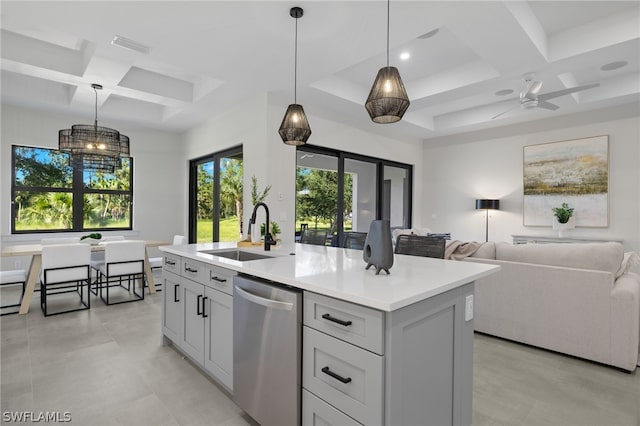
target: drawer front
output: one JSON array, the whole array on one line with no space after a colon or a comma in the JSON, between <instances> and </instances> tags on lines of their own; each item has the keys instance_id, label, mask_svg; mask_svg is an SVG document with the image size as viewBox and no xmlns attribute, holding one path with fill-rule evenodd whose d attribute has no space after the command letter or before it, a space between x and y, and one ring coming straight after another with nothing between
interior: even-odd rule
<instances>
[{"instance_id":1,"label":"drawer front","mask_svg":"<svg viewBox=\"0 0 640 426\"><path fill-rule=\"evenodd\" d=\"M163 258L163 269L171 272L175 274L180 275L181 271L181 257L179 256L167 253L164 253Z\"/></svg>"},{"instance_id":2,"label":"drawer front","mask_svg":"<svg viewBox=\"0 0 640 426\"><path fill-rule=\"evenodd\" d=\"M304 324L318 330L381 355L384 354L383 330L384 324L384 313L380 311L313 293L304 292Z\"/></svg>"},{"instance_id":3,"label":"drawer front","mask_svg":"<svg viewBox=\"0 0 640 426\"><path fill-rule=\"evenodd\" d=\"M383 423L383 376L384 358L375 354L339 340L305 326L303 330L303 387L349 416L366 425L379 425Z\"/></svg>"},{"instance_id":4,"label":"drawer front","mask_svg":"<svg viewBox=\"0 0 640 426\"><path fill-rule=\"evenodd\" d=\"M361 424L346 415L332 406L323 401L311 393L303 389L302 394L302 426L362 426Z\"/></svg>"},{"instance_id":5,"label":"drawer front","mask_svg":"<svg viewBox=\"0 0 640 426\"><path fill-rule=\"evenodd\" d=\"M192 280L200 283L204 283L208 281L208 265L202 262L192 260L188 258L182 258L182 266L181 275Z\"/></svg>"},{"instance_id":6,"label":"drawer front","mask_svg":"<svg viewBox=\"0 0 640 426\"><path fill-rule=\"evenodd\" d=\"M211 287L215 289L233 296L233 278L238 272L224 268L219 267L212 265L207 265L207 273L206 271L207 278L206 282L207 286Z\"/></svg>"}]
</instances>

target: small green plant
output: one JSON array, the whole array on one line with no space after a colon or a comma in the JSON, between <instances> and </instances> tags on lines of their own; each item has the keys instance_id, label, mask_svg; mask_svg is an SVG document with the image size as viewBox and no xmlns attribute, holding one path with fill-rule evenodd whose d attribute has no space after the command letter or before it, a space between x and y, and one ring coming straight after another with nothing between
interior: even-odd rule
<instances>
[{"instance_id":1,"label":"small green plant","mask_svg":"<svg viewBox=\"0 0 640 426\"><path fill-rule=\"evenodd\" d=\"M274 221L271 221L271 230L272 236L276 237L275 236L275 235L280 234L281 231L278 224ZM265 234L265 223L262 223L261 226L261 235L264 236Z\"/></svg>"},{"instance_id":2,"label":"small green plant","mask_svg":"<svg viewBox=\"0 0 640 426\"><path fill-rule=\"evenodd\" d=\"M560 224L564 224L568 222L572 216L575 208L570 208L567 203L562 203L560 207L556 207L552 208L554 215Z\"/></svg>"},{"instance_id":3,"label":"small green plant","mask_svg":"<svg viewBox=\"0 0 640 426\"><path fill-rule=\"evenodd\" d=\"M255 175L251 177L252 182L251 195L252 199L252 203L254 206L260 202L263 202L266 198L271 188L271 185L267 185L261 193L258 193L257 184L257 179Z\"/></svg>"},{"instance_id":4,"label":"small green plant","mask_svg":"<svg viewBox=\"0 0 640 426\"><path fill-rule=\"evenodd\" d=\"M96 240L100 240L102 238L102 234L98 233L90 233L92 234L85 235L80 238L80 240L85 240L83 239L91 238Z\"/></svg>"}]
</instances>

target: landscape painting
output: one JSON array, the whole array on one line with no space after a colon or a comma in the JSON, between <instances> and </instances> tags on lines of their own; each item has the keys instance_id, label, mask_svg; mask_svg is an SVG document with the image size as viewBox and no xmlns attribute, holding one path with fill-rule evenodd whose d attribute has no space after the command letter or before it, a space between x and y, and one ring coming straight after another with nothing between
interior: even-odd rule
<instances>
[{"instance_id":1,"label":"landscape painting","mask_svg":"<svg viewBox=\"0 0 640 426\"><path fill-rule=\"evenodd\" d=\"M564 202L574 209L575 225L583 227L608 227L608 198L609 176L608 151L608 135L586 138L528 146L524 147L523 157L524 199L523 222L524 226L552 226L553 220L552 207L558 207Z\"/></svg>"}]
</instances>

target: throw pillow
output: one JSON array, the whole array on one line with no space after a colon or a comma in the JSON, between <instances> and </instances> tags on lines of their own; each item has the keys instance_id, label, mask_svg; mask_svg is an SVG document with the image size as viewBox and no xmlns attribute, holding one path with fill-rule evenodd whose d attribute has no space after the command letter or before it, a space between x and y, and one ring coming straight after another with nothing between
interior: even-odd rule
<instances>
[{"instance_id":1,"label":"throw pillow","mask_svg":"<svg viewBox=\"0 0 640 426\"><path fill-rule=\"evenodd\" d=\"M630 252L625 252L620 267L615 275L615 279L626 273L630 272L633 267L640 264L640 256L636 252L632 251Z\"/></svg>"}]
</instances>

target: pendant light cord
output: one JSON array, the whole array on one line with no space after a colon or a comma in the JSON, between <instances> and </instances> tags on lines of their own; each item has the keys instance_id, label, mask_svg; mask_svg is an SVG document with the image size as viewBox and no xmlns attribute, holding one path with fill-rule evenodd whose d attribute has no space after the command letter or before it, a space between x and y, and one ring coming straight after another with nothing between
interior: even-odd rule
<instances>
[{"instance_id":1,"label":"pendant light cord","mask_svg":"<svg viewBox=\"0 0 640 426\"><path fill-rule=\"evenodd\" d=\"M295 44L294 65L294 104L297 104L297 43L298 39L297 35L298 29L298 17L296 17L295 20Z\"/></svg>"},{"instance_id":2,"label":"pendant light cord","mask_svg":"<svg viewBox=\"0 0 640 426\"><path fill-rule=\"evenodd\" d=\"M387 21L387 67L389 67L389 38L390 18L390 0L388 0Z\"/></svg>"},{"instance_id":3,"label":"pendant light cord","mask_svg":"<svg viewBox=\"0 0 640 426\"><path fill-rule=\"evenodd\" d=\"M96 87L91 87L94 89L95 95L95 113L94 126L96 126L96 128L98 124L97 117L97 91Z\"/></svg>"}]
</instances>

